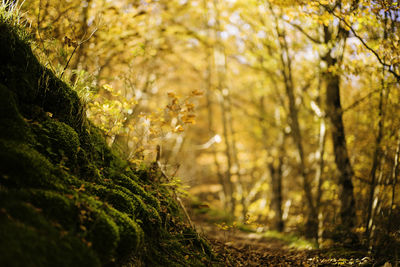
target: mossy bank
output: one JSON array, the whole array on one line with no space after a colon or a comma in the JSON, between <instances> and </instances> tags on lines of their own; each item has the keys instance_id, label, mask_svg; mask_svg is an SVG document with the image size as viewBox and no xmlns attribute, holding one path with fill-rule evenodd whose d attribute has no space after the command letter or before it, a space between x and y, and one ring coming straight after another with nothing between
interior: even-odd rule
<instances>
[{"instance_id":1,"label":"mossy bank","mask_svg":"<svg viewBox=\"0 0 400 267\"><path fill-rule=\"evenodd\" d=\"M107 146L101 132L86 119L84 109L78 96L68 85L57 78L53 73L38 62L31 49L28 41L21 38L23 30L13 24L11 18L1 14L0 19L0 244L0 266L107 266L128 264L140 266L209 265L211 254L208 246L192 229L185 224L171 189L152 182L157 174L154 170L129 165Z\"/></svg>"}]
</instances>

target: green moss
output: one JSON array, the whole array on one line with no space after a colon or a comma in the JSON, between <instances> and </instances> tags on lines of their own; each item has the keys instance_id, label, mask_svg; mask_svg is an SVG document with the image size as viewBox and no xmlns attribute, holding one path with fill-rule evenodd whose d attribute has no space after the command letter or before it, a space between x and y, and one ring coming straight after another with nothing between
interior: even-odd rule
<instances>
[{"instance_id":1,"label":"green moss","mask_svg":"<svg viewBox=\"0 0 400 267\"><path fill-rule=\"evenodd\" d=\"M112 206L114 208L119 211L129 214L133 214L135 210L135 208L133 200L130 196L119 190L99 185L93 185L89 184L86 189L94 195L98 196L102 201L106 202Z\"/></svg>"},{"instance_id":2,"label":"green moss","mask_svg":"<svg viewBox=\"0 0 400 267\"><path fill-rule=\"evenodd\" d=\"M85 266L100 266L100 262L91 248L86 245L77 237L65 231L61 230L54 224L43 216L40 210L28 203L21 202L12 198L8 198L0 212L0 266ZM6 200L3 195L2 200Z\"/></svg>"},{"instance_id":3,"label":"green moss","mask_svg":"<svg viewBox=\"0 0 400 267\"><path fill-rule=\"evenodd\" d=\"M116 224L118 225L120 236L120 241L117 248L117 252L119 257L123 259L133 254L135 254L142 245L144 240L144 233L141 229L127 214L119 212L116 210L110 209L109 211L111 215L115 218Z\"/></svg>"},{"instance_id":4,"label":"green moss","mask_svg":"<svg viewBox=\"0 0 400 267\"><path fill-rule=\"evenodd\" d=\"M0 20L0 40L3 40L0 43L0 62L3 62L0 66L0 80L5 86L11 90L22 100L27 103L31 103L36 98L37 88L37 73L39 72L40 66L33 54L29 45L27 45L26 41L19 38L18 33L15 29L15 27L11 27L7 22ZM31 82L36 79L36 84Z\"/></svg>"},{"instance_id":5,"label":"green moss","mask_svg":"<svg viewBox=\"0 0 400 267\"><path fill-rule=\"evenodd\" d=\"M105 140L100 130L89 122L88 123L81 132L79 136L82 144L83 149L87 152L90 161L94 163L98 166L106 167L110 165L111 160L112 162L113 156L105 141Z\"/></svg>"},{"instance_id":6,"label":"green moss","mask_svg":"<svg viewBox=\"0 0 400 267\"><path fill-rule=\"evenodd\" d=\"M113 257L119 241L119 231L118 227L111 217L103 211L95 209L91 211L91 216L86 226L87 230L87 235L85 236L88 241L92 243L93 248L96 252L101 261L106 263L115 259Z\"/></svg>"},{"instance_id":7,"label":"green moss","mask_svg":"<svg viewBox=\"0 0 400 267\"><path fill-rule=\"evenodd\" d=\"M103 179L102 178L101 172L93 162L91 162L88 154L81 146L78 151L77 158L77 162L79 162L78 167L77 165L78 170L77 170L81 178L87 181L92 182L99 182Z\"/></svg>"},{"instance_id":8,"label":"green moss","mask_svg":"<svg viewBox=\"0 0 400 267\"><path fill-rule=\"evenodd\" d=\"M62 225L66 229L73 231L77 228L78 217L79 211L74 202L71 198L66 198L65 194L53 191L43 190L31 190L29 198L31 203L36 207L40 208L46 216L51 220L56 221Z\"/></svg>"},{"instance_id":9,"label":"green moss","mask_svg":"<svg viewBox=\"0 0 400 267\"><path fill-rule=\"evenodd\" d=\"M37 98L42 100L41 105L45 110L51 112L54 117L78 130L82 127L84 120L84 114L82 105L76 92L72 90L69 86L60 80L49 70L43 67L42 67L37 78L39 82L38 89L38 94Z\"/></svg>"},{"instance_id":10,"label":"green moss","mask_svg":"<svg viewBox=\"0 0 400 267\"><path fill-rule=\"evenodd\" d=\"M168 232L164 232L164 237L157 243L153 243L149 249L151 257L145 257L144 260L146 266L211 266L210 263L213 258L212 256L207 256L207 254L203 251L211 252L208 255L212 255L211 251L208 246L203 246L200 240L197 236L189 237L190 239L188 239L182 234L177 234L173 236ZM191 242L191 239L197 239L199 240L199 247L196 246ZM194 246L197 250L193 250Z\"/></svg>"},{"instance_id":11,"label":"green moss","mask_svg":"<svg viewBox=\"0 0 400 267\"><path fill-rule=\"evenodd\" d=\"M49 161L44 156L28 145L21 143L8 140L4 140L0 139L0 163L1 161L0 170L1 174L0 179L1 183L13 187L41 187L46 188L57 187L56 180L51 173L53 167Z\"/></svg>"},{"instance_id":12,"label":"green moss","mask_svg":"<svg viewBox=\"0 0 400 267\"><path fill-rule=\"evenodd\" d=\"M112 184L107 187L99 185L89 185L87 186L87 190L99 197L103 201L111 205L115 209L128 215L129 217L134 219L137 218L139 223L143 226L148 228L155 227L160 227L162 221L157 209L152 206L145 203L142 199L140 195L134 194L124 187L118 186Z\"/></svg>"},{"instance_id":13,"label":"green moss","mask_svg":"<svg viewBox=\"0 0 400 267\"><path fill-rule=\"evenodd\" d=\"M162 223L162 220L159 214L156 209L151 206L146 205L139 196L134 195L133 198L135 202L135 218L140 218L140 223L144 230L145 229L150 231L153 230L151 229L156 230L161 227Z\"/></svg>"},{"instance_id":14,"label":"green moss","mask_svg":"<svg viewBox=\"0 0 400 267\"><path fill-rule=\"evenodd\" d=\"M58 164L65 165L71 168L75 166L77 162L77 155L79 150L80 144L79 140L78 135L71 127L64 123L54 120L46 119L42 124L36 123L32 123L32 128L36 136L37 146L41 153L45 155L52 160L53 163Z\"/></svg>"},{"instance_id":15,"label":"green moss","mask_svg":"<svg viewBox=\"0 0 400 267\"><path fill-rule=\"evenodd\" d=\"M15 99L13 93L9 90L4 85L0 84L0 99L2 99L2 105L0 105L0 114L8 114L8 116L0 116L0 128L3 129L0 133L0 137L5 139L25 141L33 141L27 124L19 113Z\"/></svg>"},{"instance_id":16,"label":"green moss","mask_svg":"<svg viewBox=\"0 0 400 267\"><path fill-rule=\"evenodd\" d=\"M162 205L165 206L168 212L168 213L172 214L177 217L181 217L182 215L181 209L180 208L177 202L173 196L173 194L169 191L168 187L164 186L160 186L159 188L155 189L159 195L162 196L161 201Z\"/></svg>"},{"instance_id":17,"label":"green moss","mask_svg":"<svg viewBox=\"0 0 400 267\"><path fill-rule=\"evenodd\" d=\"M120 173L119 175L114 175L112 178L113 182L127 189L133 194L141 196L144 200L144 201L152 206L158 210L160 209L160 205L158 200L156 198L145 191L142 186L141 186L133 179L125 175Z\"/></svg>"}]
</instances>

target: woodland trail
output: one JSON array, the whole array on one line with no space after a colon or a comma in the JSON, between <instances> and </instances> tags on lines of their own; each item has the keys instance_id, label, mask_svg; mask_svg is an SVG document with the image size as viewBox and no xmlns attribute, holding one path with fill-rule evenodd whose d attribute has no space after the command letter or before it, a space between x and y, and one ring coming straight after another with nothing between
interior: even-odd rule
<instances>
[{"instance_id":1,"label":"woodland trail","mask_svg":"<svg viewBox=\"0 0 400 267\"><path fill-rule=\"evenodd\" d=\"M237 229L221 230L217 225L209 223L195 221L196 228L198 232L206 237L210 242L219 259L223 262L225 266L375 266L370 258L361 255L349 257L337 256L329 256L322 250L301 250L292 248L285 241L274 238L267 238L258 233L251 233L243 232Z\"/></svg>"}]
</instances>

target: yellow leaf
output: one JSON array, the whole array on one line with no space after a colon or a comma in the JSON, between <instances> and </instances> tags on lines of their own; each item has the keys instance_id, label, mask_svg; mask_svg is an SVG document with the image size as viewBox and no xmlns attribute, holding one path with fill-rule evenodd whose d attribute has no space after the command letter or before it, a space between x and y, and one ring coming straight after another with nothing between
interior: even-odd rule
<instances>
[{"instance_id":1,"label":"yellow leaf","mask_svg":"<svg viewBox=\"0 0 400 267\"><path fill-rule=\"evenodd\" d=\"M184 130L184 128L180 125L179 125L175 128L174 132L183 132Z\"/></svg>"},{"instance_id":2,"label":"yellow leaf","mask_svg":"<svg viewBox=\"0 0 400 267\"><path fill-rule=\"evenodd\" d=\"M111 85L107 84L103 85L103 88L108 91L110 92L114 92L112 91L114 90Z\"/></svg>"},{"instance_id":3,"label":"yellow leaf","mask_svg":"<svg viewBox=\"0 0 400 267\"><path fill-rule=\"evenodd\" d=\"M188 111L191 112L194 110L194 104L190 103L186 103L185 105Z\"/></svg>"},{"instance_id":4,"label":"yellow leaf","mask_svg":"<svg viewBox=\"0 0 400 267\"><path fill-rule=\"evenodd\" d=\"M182 121L187 124L195 124L195 119L194 121L195 115L191 114L186 114L182 116Z\"/></svg>"},{"instance_id":5,"label":"yellow leaf","mask_svg":"<svg viewBox=\"0 0 400 267\"><path fill-rule=\"evenodd\" d=\"M199 96L203 95L203 92L199 90L195 89L197 90L193 90L192 92L192 95L197 96Z\"/></svg>"}]
</instances>

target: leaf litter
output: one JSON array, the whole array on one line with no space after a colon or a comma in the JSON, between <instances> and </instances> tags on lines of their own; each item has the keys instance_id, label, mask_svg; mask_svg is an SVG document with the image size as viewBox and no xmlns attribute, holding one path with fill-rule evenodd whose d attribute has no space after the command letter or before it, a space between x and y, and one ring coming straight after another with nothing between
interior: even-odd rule
<instances>
[{"instance_id":1,"label":"leaf litter","mask_svg":"<svg viewBox=\"0 0 400 267\"><path fill-rule=\"evenodd\" d=\"M322 266L373 266L374 264L371 258L365 255L347 256L338 255L334 257L327 255L327 250L311 249L299 249L293 248L286 242L276 238L263 236L258 233L248 233L240 231L236 229L222 230L216 225L203 222L195 222L197 230L207 238L212 246L219 262L216 266L303 266L307 267Z\"/></svg>"}]
</instances>

